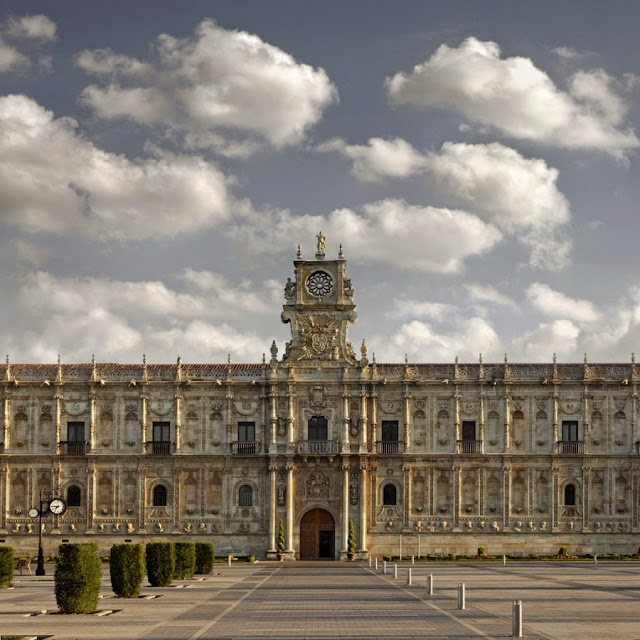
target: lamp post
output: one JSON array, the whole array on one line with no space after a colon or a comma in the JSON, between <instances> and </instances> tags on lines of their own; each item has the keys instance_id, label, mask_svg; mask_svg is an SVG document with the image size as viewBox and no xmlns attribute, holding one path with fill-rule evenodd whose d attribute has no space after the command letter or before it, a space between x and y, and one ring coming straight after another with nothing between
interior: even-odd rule
<instances>
[{"instance_id":1,"label":"lamp post","mask_svg":"<svg viewBox=\"0 0 640 640\"><path fill-rule=\"evenodd\" d=\"M33 518L38 518L39 522L39 535L38 558L37 562L36 575L40 576L45 575L43 547L42 546L42 520L49 512L55 515L61 515L65 513L66 509L66 503L60 497L54 497L54 493L40 491L39 508L34 507L29 510L28 515Z\"/></svg>"}]
</instances>

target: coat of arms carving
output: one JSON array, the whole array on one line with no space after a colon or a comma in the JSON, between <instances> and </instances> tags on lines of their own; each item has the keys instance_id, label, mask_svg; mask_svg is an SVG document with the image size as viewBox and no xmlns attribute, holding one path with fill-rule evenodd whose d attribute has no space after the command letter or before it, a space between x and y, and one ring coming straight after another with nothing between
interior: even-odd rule
<instances>
[{"instance_id":1,"label":"coat of arms carving","mask_svg":"<svg viewBox=\"0 0 640 640\"><path fill-rule=\"evenodd\" d=\"M322 387L314 387L310 389L309 396L309 406L313 408L323 408L327 406L326 388Z\"/></svg>"}]
</instances>

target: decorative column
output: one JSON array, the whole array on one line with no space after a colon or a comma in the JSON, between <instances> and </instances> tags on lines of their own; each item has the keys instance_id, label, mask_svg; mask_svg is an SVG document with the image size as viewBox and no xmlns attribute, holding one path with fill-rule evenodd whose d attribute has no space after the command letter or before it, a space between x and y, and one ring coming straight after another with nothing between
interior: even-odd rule
<instances>
[{"instance_id":1,"label":"decorative column","mask_svg":"<svg viewBox=\"0 0 640 640\"><path fill-rule=\"evenodd\" d=\"M348 390L346 385L343 386L342 401L342 419L343 423L342 434L341 453L350 453L350 444L349 437L350 421L349 398Z\"/></svg>"},{"instance_id":2,"label":"decorative column","mask_svg":"<svg viewBox=\"0 0 640 640\"><path fill-rule=\"evenodd\" d=\"M277 412L277 384L271 384L269 397L270 413L269 422L270 420L270 436L268 453L277 453L277 425L278 421Z\"/></svg>"},{"instance_id":3,"label":"decorative column","mask_svg":"<svg viewBox=\"0 0 640 640\"><path fill-rule=\"evenodd\" d=\"M183 397L180 393L176 393L175 398L175 449L176 453L181 452L181 441L182 419L182 405Z\"/></svg>"},{"instance_id":4,"label":"decorative column","mask_svg":"<svg viewBox=\"0 0 640 640\"><path fill-rule=\"evenodd\" d=\"M367 396L364 385L362 385L362 389L360 393L360 422L359 426L360 434L360 452L367 452L368 448L367 419Z\"/></svg>"},{"instance_id":5,"label":"decorative column","mask_svg":"<svg viewBox=\"0 0 640 640\"><path fill-rule=\"evenodd\" d=\"M559 522L559 507L558 503L559 481L559 469L556 465L552 469L552 529L557 529Z\"/></svg>"},{"instance_id":6,"label":"decorative column","mask_svg":"<svg viewBox=\"0 0 640 640\"><path fill-rule=\"evenodd\" d=\"M93 528L96 512L95 496L96 494L96 470L94 464L89 464L86 469L87 484L86 501L86 533L90 534L94 534L95 532Z\"/></svg>"},{"instance_id":7,"label":"decorative column","mask_svg":"<svg viewBox=\"0 0 640 640\"><path fill-rule=\"evenodd\" d=\"M295 559L295 551L293 548L294 518L295 502L295 496L294 475L295 467L293 463L287 463L286 467L287 473L287 508L286 541L286 552L291 560Z\"/></svg>"},{"instance_id":8,"label":"decorative column","mask_svg":"<svg viewBox=\"0 0 640 640\"><path fill-rule=\"evenodd\" d=\"M343 475L343 492L342 535L342 542L341 555L346 554L348 547L348 534L349 512L349 475L350 467L348 463L343 463L342 467Z\"/></svg>"},{"instance_id":9,"label":"decorative column","mask_svg":"<svg viewBox=\"0 0 640 640\"><path fill-rule=\"evenodd\" d=\"M484 452L485 444L485 431L486 409L486 395L482 386L481 391L479 397L479 406L480 410L479 415L480 422L479 423L479 432L478 437L481 442L482 452Z\"/></svg>"},{"instance_id":10,"label":"decorative column","mask_svg":"<svg viewBox=\"0 0 640 640\"><path fill-rule=\"evenodd\" d=\"M504 432L505 452L509 451L511 447L511 399L507 389L505 389L504 405L505 415Z\"/></svg>"},{"instance_id":11,"label":"decorative column","mask_svg":"<svg viewBox=\"0 0 640 640\"><path fill-rule=\"evenodd\" d=\"M55 424L56 432L56 451L60 451L61 434L62 426L62 414L63 406L62 408L63 394L59 387L55 395L56 405L56 410L55 414L56 426Z\"/></svg>"},{"instance_id":12,"label":"decorative column","mask_svg":"<svg viewBox=\"0 0 640 640\"><path fill-rule=\"evenodd\" d=\"M454 397L455 401L454 417L455 421L455 432L454 451L457 451L457 441L462 439L461 429L460 410L460 400L461 398L459 393L458 386L456 385Z\"/></svg>"},{"instance_id":13,"label":"decorative column","mask_svg":"<svg viewBox=\"0 0 640 640\"><path fill-rule=\"evenodd\" d=\"M378 395L375 391L371 395L371 416L372 436L374 441L372 449L375 453L376 442L381 440L381 436L378 430L378 418L377 403Z\"/></svg>"},{"instance_id":14,"label":"decorative column","mask_svg":"<svg viewBox=\"0 0 640 640\"><path fill-rule=\"evenodd\" d=\"M277 499L277 473L278 467L276 463L270 463L268 468L270 476L269 529L269 546L268 553L276 554L277 552L276 542L277 528L276 522Z\"/></svg>"},{"instance_id":15,"label":"decorative column","mask_svg":"<svg viewBox=\"0 0 640 640\"><path fill-rule=\"evenodd\" d=\"M234 411L233 410L233 401L234 395L230 386L227 386L226 399L226 441L227 451L231 453L231 442L234 440L233 435L233 423L232 423Z\"/></svg>"},{"instance_id":16,"label":"decorative column","mask_svg":"<svg viewBox=\"0 0 640 640\"><path fill-rule=\"evenodd\" d=\"M146 444L148 440L147 425L148 405L148 401L149 397L144 393L140 395L141 405L141 440L142 438L141 447L141 452L143 455L146 451Z\"/></svg>"},{"instance_id":17,"label":"decorative column","mask_svg":"<svg viewBox=\"0 0 640 640\"><path fill-rule=\"evenodd\" d=\"M405 387L405 392L403 396L404 402L404 411L405 433L405 447L404 451L408 453L411 449L411 442L412 438L411 427L411 402L412 396L409 392L407 387Z\"/></svg>"},{"instance_id":18,"label":"decorative column","mask_svg":"<svg viewBox=\"0 0 640 640\"><path fill-rule=\"evenodd\" d=\"M410 515L412 511L412 498L413 494L411 473L411 467L406 464L402 466L403 476L404 498L403 502L404 510L404 527L407 528L410 526Z\"/></svg>"},{"instance_id":19,"label":"decorative column","mask_svg":"<svg viewBox=\"0 0 640 640\"><path fill-rule=\"evenodd\" d=\"M3 436L4 450L6 451L10 449L10 424L11 402L11 394L5 390L4 398L3 417Z\"/></svg>"},{"instance_id":20,"label":"decorative column","mask_svg":"<svg viewBox=\"0 0 640 640\"><path fill-rule=\"evenodd\" d=\"M582 518L583 520L582 525L583 531L590 529L589 517L590 507L590 500L589 498L591 482L591 466L584 466L582 469L583 482L582 483L583 488L582 491Z\"/></svg>"},{"instance_id":21,"label":"decorative column","mask_svg":"<svg viewBox=\"0 0 640 640\"><path fill-rule=\"evenodd\" d=\"M637 404L638 396L637 387L634 383L633 390L631 396L631 435L630 452L635 454L635 444L637 440Z\"/></svg>"},{"instance_id":22,"label":"decorative column","mask_svg":"<svg viewBox=\"0 0 640 640\"><path fill-rule=\"evenodd\" d=\"M90 414L89 437L89 450L95 453L96 449L96 426L97 404L97 398L95 388L90 389Z\"/></svg>"},{"instance_id":23,"label":"decorative column","mask_svg":"<svg viewBox=\"0 0 640 640\"><path fill-rule=\"evenodd\" d=\"M362 557L366 556L367 548L367 533L368 525L367 512L368 494L367 490L368 474L368 469L365 463L361 463L360 466L360 520L360 547L359 551L362 555Z\"/></svg>"},{"instance_id":24,"label":"decorative column","mask_svg":"<svg viewBox=\"0 0 640 640\"><path fill-rule=\"evenodd\" d=\"M296 442L294 427L294 390L292 385L289 385L287 395L287 404L288 408L287 415L287 427L288 445L289 451L293 452L295 449L295 440Z\"/></svg>"},{"instance_id":25,"label":"decorative column","mask_svg":"<svg viewBox=\"0 0 640 640\"><path fill-rule=\"evenodd\" d=\"M9 494L10 474L10 470L4 463L0 468L0 531L2 534L6 534L7 522L7 514L9 506Z\"/></svg>"},{"instance_id":26,"label":"decorative column","mask_svg":"<svg viewBox=\"0 0 640 640\"><path fill-rule=\"evenodd\" d=\"M145 533L146 515L146 474L147 470L145 466L140 465L137 469L137 482L138 504L138 525L139 533Z\"/></svg>"},{"instance_id":27,"label":"decorative column","mask_svg":"<svg viewBox=\"0 0 640 640\"><path fill-rule=\"evenodd\" d=\"M556 452L556 444L559 440L559 396L557 387L555 387L553 395L553 436L552 451Z\"/></svg>"},{"instance_id":28,"label":"decorative column","mask_svg":"<svg viewBox=\"0 0 640 640\"><path fill-rule=\"evenodd\" d=\"M181 508L180 501L181 469L178 467L173 468L173 530L178 531L180 527L180 514Z\"/></svg>"},{"instance_id":29,"label":"decorative column","mask_svg":"<svg viewBox=\"0 0 640 640\"><path fill-rule=\"evenodd\" d=\"M509 522L510 512L511 484L511 469L509 465L505 465L503 468L503 478L502 523L503 528L508 526Z\"/></svg>"},{"instance_id":30,"label":"decorative column","mask_svg":"<svg viewBox=\"0 0 640 640\"><path fill-rule=\"evenodd\" d=\"M453 528L457 528L459 526L460 506L460 486L461 466L455 465L452 469L452 491L453 489L452 504Z\"/></svg>"}]
</instances>

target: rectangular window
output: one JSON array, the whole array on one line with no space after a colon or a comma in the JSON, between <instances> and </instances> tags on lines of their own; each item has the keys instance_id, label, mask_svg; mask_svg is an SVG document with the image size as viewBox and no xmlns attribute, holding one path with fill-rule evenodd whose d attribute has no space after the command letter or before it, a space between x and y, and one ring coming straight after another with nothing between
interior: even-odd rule
<instances>
[{"instance_id":1,"label":"rectangular window","mask_svg":"<svg viewBox=\"0 0 640 640\"><path fill-rule=\"evenodd\" d=\"M170 442L170 422L153 422L153 429L152 434L153 442Z\"/></svg>"},{"instance_id":2,"label":"rectangular window","mask_svg":"<svg viewBox=\"0 0 640 640\"><path fill-rule=\"evenodd\" d=\"M85 426L85 422L67 422L67 441L76 443L81 442L85 442L84 430Z\"/></svg>"},{"instance_id":3,"label":"rectangular window","mask_svg":"<svg viewBox=\"0 0 640 640\"><path fill-rule=\"evenodd\" d=\"M467 441L476 441L476 421L462 421L462 440Z\"/></svg>"},{"instance_id":4,"label":"rectangular window","mask_svg":"<svg viewBox=\"0 0 640 640\"><path fill-rule=\"evenodd\" d=\"M562 421L562 441L578 441L578 421Z\"/></svg>"},{"instance_id":5,"label":"rectangular window","mask_svg":"<svg viewBox=\"0 0 640 640\"><path fill-rule=\"evenodd\" d=\"M398 420L382 420L382 442L398 442Z\"/></svg>"},{"instance_id":6,"label":"rectangular window","mask_svg":"<svg viewBox=\"0 0 640 640\"><path fill-rule=\"evenodd\" d=\"M251 442L255 441L255 422L238 422L238 436L237 440L240 442Z\"/></svg>"}]
</instances>

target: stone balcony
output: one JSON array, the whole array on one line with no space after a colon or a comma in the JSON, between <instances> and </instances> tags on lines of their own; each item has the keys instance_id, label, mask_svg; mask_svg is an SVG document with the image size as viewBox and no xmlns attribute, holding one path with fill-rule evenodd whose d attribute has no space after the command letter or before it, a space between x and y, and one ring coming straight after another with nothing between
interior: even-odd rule
<instances>
[{"instance_id":1,"label":"stone balcony","mask_svg":"<svg viewBox=\"0 0 640 640\"><path fill-rule=\"evenodd\" d=\"M90 445L88 442L76 441L60 441L59 444L59 450L60 454L65 455L85 455L90 449Z\"/></svg>"},{"instance_id":2,"label":"stone balcony","mask_svg":"<svg viewBox=\"0 0 640 640\"><path fill-rule=\"evenodd\" d=\"M457 454L483 454L483 444L481 440L457 440Z\"/></svg>"},{"instance_id":3,"label":"stone balcony","mask_svg":"<svg viewBox=\"0 0 640 640\"><path fill-rule=\"evenodd\" d=\"M375 441L375 450L377 454L384 455L395 455L404 453L404 441Z\"/></svg>"},{"instance_id":4,"label":"stone balcony","mask_svg":"<svg viewBox=\"0 0 640 640\"><path fill-rule=\"evenodd\" d=\"M320 441L309 440L305 441L298 441L297 446L297 453L305 455L330 455L337 454L339 450L339 444L337 440L330 440Z\"/></svg>"},{"instance_id":5,"label":"stone balcony","mask_svg":"<svg viewBox=\"0 0 640 640\"><path fill-rule=\"evenodd\" d=\"M556 443L556 452L560 454L569 455L582 455L587 453L586 443L583 441L567 441L563 440Z\"/></svg>"},{"instance_id":6,"label":"stone balcony","mask_svg":"<svg viewBox=\"0 0 640 640\"><path fill-rule=\"evenodd\" d=\"M259 441L235 441L230 443L231 445L231 453L234 455L255 455L259 453L260 445Z\"/></svg>"},{"instance_id":7,"label":"stone balcony","mask_svg":"<svg viewBox=\"0 0 640 640\"><path fill-rule=\"evenodd\" d=\"M145 443L147 455L164 456L171 455L173 450L173 443L171 442L149 441Z\"/></svg>"}]
</instances>

